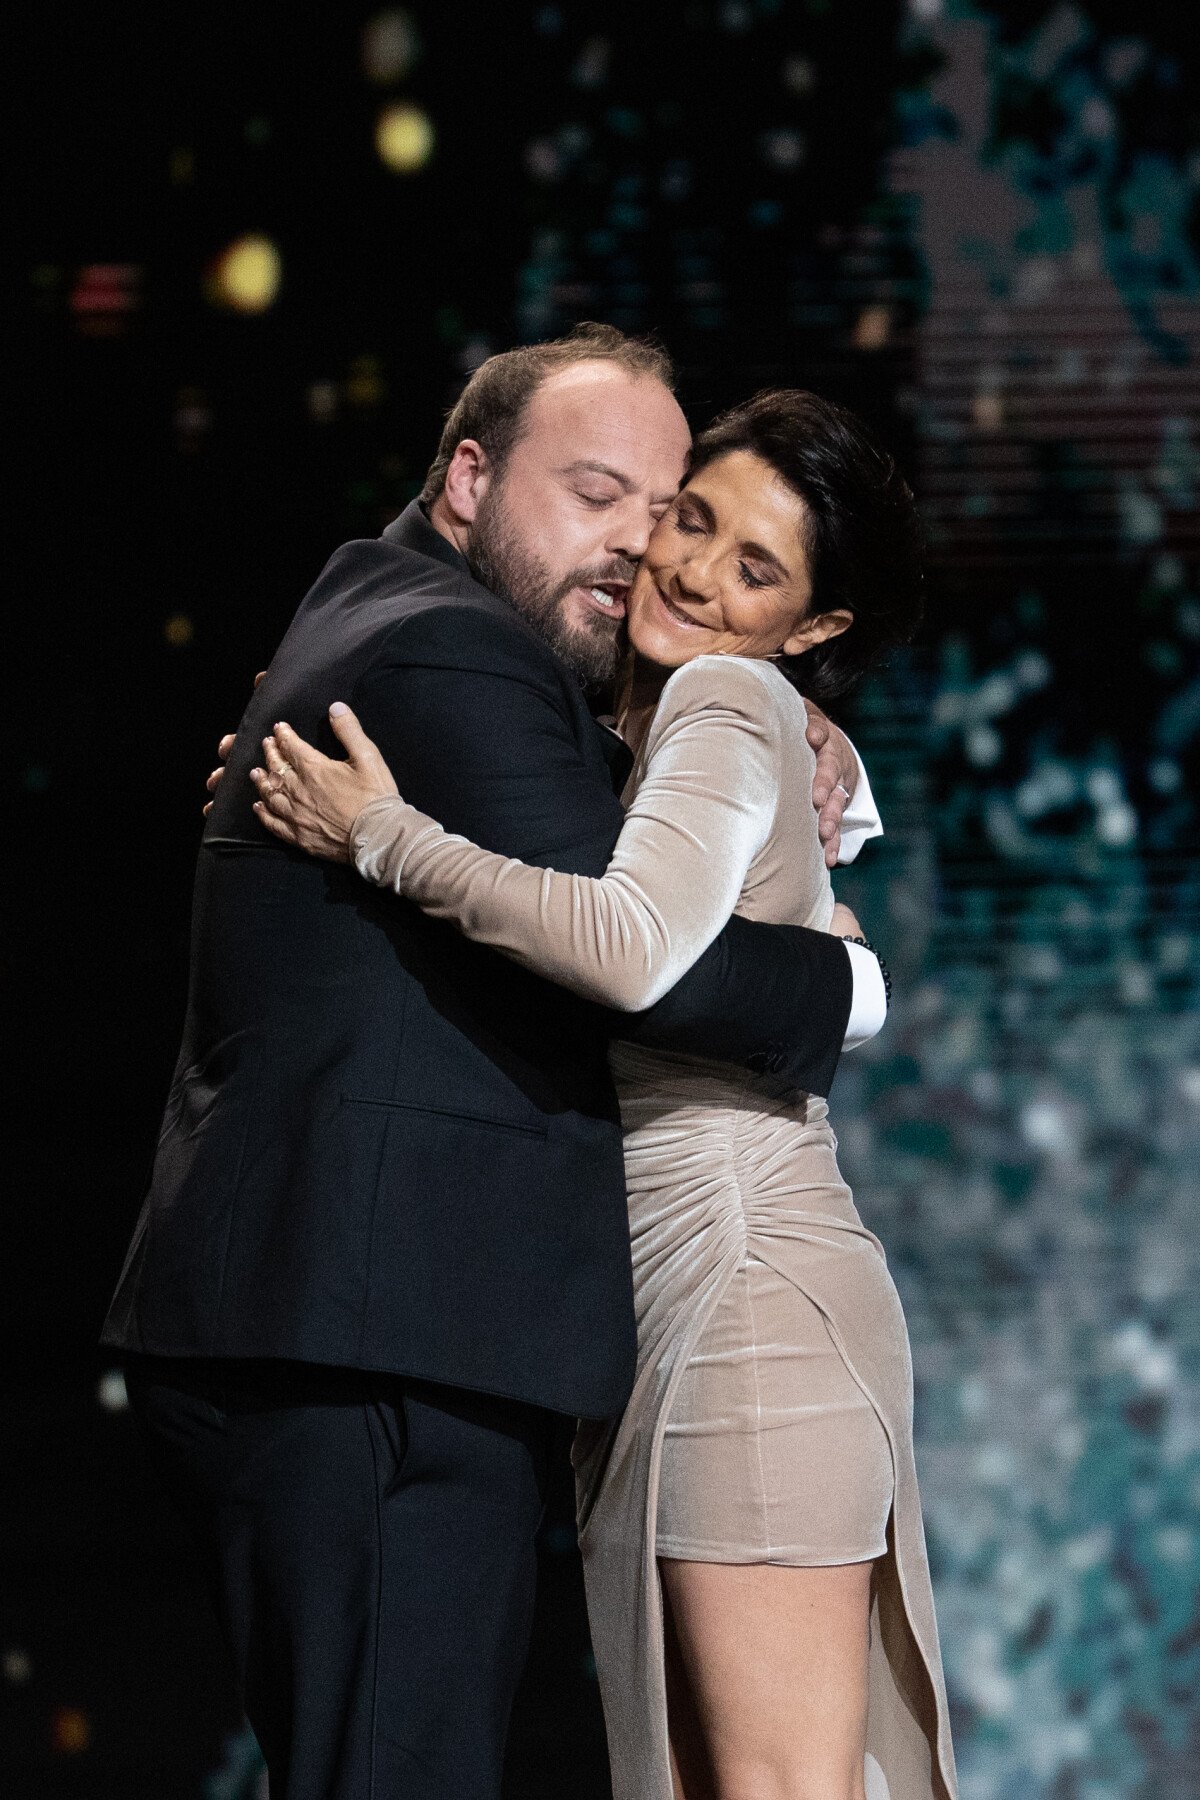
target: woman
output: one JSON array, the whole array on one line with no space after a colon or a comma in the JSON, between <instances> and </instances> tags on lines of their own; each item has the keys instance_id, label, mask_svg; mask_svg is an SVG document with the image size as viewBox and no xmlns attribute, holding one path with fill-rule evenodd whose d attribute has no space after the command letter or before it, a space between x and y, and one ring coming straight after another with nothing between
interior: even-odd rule
<instances>
[{"instance_id":1,"label":"woman","mask_svg":"<svg viewBox=\"0 0 1200 1800\"><path fill-rule=\"evenodd\" d=\"M618 1424L582 1426L576 1443L580 1536L617 1799L950 1800L955 1778L911 1441L911 1372L904 1318L878 1241L863 1227L840 1175L825 1102L763 1075L619 1044L611 1052L624 1125L639 1341L636 1388ZM350 761L330 763L281 724L266 745L268 771L256 771L259 816L279 837L318 854L353 859L361 873L545 976L612 1007L650 1006L711 943L730 913L828 929L835 905L810 800L813 761L799 685L822 697L845 690L880 649L909 635L919 612L915 512L906 485L854 417L805 393L764 394L725 416L697 441L688 482L655 530L628 599L630 650L617 722L636 753L625 826L606 875L594 880L535 868L479 849L408 806L348 708L331 715Z\"/></svg>"}]
</instances>

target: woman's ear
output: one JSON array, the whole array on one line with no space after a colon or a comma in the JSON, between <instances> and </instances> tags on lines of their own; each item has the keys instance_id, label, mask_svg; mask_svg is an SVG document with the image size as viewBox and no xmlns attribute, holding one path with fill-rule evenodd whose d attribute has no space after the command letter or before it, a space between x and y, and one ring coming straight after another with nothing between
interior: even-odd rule
<instances>
[{"instance_id":1,"label":"woman's ear","mask_svg":"<svg viewBox=\"0 0 1200 1800\"><path fill-rule=\"evenodd\" d=\"M822 613L803 620L781 646L783 653L789 656L798 656L814 648L819 644L845 632L853 622L854 613L843 609Z\"/></svg>"},{"instance_id":2,"label":"woman's ear","mask_svg":"<svg viewBox=\"0 0 1200 1800\"><path fill-rule=\"evenodd\" d=\"M445 506L453 521L463 525L472 525L490 482L490 464L486 453L475 439L463 439L456 447L447 470L442 496Z\"/></svg>"}]
</instances>

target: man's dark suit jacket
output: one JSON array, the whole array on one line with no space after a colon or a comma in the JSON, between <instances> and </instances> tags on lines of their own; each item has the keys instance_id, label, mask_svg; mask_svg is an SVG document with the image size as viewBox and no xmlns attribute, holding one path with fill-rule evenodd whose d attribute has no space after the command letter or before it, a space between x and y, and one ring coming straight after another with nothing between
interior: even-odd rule
<instances>
[{"instance_id":1,"label":"man's dark suit jacket","mask_svg":"<svg viewBox=\"0 0 1200 1800\"><path fill-rule=\"evenodd\" d=\"M274 721L285 718L310 740L336 751L325 713L335 697L352 703L410 801L485 846L543 866L592 875L604 872L623 822L618 792L630 765L622 744L592 719L578 682L512 608L473 581L462 558L413 504L378 540L351 542L336 552L299 610L243 720L198 854L188 1017L149 1189L103 1335L119 1350L188 1358L278 1358L408 1374L597 1418L619 1410L631 1385L635 1347L621 1133L605 1051L610 1036L785 1072L808 1091L828 1092L847 1021L852 983L844 947L824 934L735 920L680 984L648 1013L615 1017L541 981L341 867L282 847L254 818L249 772Z\"/></svg>"}]
</instances>

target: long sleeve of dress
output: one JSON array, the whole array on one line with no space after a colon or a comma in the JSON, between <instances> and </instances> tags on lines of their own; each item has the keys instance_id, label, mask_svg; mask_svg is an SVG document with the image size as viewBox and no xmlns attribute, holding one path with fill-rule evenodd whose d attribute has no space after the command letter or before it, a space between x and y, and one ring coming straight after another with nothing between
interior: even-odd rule
<instances>
[{"instance_id":1,"label":"long sleeve of dress","mask_svg":"<svg viewBox=\"0 0 1200 1800\"><path fill-rule=\"evenodd\" d=\"M689 663L670 679L651 726L642 776L605 875L596 878L537 868L478 847L393 796L371 803L356 820L351 845L358 872L542 975L586 997L621 1011L641 1011L662 997L715 939L736 906L751 864L769 835L779 796L779 727L772 693L751 662L709 656Z\"/></svg>"}]
</instances>

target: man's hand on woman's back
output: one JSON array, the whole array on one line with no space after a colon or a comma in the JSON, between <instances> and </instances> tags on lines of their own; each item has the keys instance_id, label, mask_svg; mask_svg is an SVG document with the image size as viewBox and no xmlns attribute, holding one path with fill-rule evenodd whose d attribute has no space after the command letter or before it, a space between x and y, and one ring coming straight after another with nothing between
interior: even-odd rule
<instances>
[{"instance_id":1,"label":"man's hand on woman's back","mask_svg":"<svg viewBox=\"0 0 1200 1800\"><path fill-rule=\"evenodd\" d=\"M833 869L840 855L842 818L858 784L859 768L857 757L847 737L812 701L805 700L809 721L806 734L809 744L817 753L813 790L813 803L819 815L819 834L824 848L826 865Z\"/></svg>"}]
</instances>

